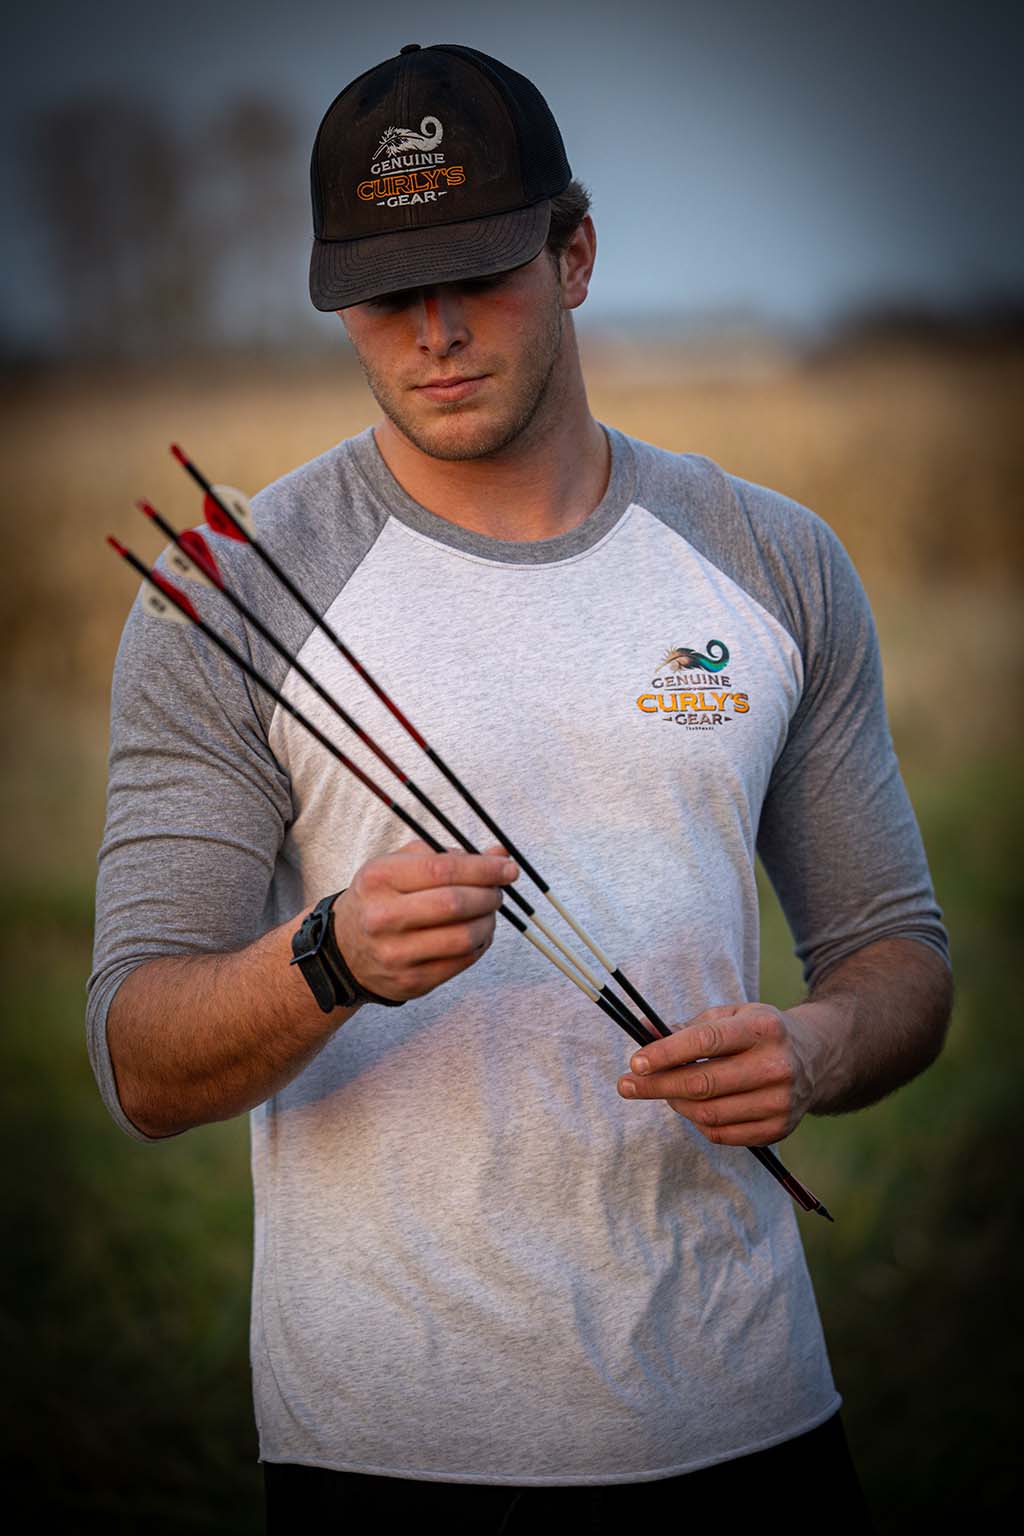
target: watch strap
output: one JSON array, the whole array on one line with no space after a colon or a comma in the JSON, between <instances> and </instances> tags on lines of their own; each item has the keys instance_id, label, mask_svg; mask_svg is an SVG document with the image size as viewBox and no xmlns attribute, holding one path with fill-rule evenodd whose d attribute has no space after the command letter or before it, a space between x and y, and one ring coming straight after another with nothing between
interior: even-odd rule
<instances>
[{"instance_id":1,"label":"watch strap","mask_svg":"<svg viewBox=\"0 0 1024 1536\"><path fill-rule=\"evenodd\" d=\"M333 921L333 907L343 890L322 899L306 917L292 938L293 963L298 965L321 1010L327 1014L337 1007L352 1007L364 1001L388 1007L403 1006L402 1002L375 994L361 984L348 966L337 944Z\"/></svg>"}]
</instances>

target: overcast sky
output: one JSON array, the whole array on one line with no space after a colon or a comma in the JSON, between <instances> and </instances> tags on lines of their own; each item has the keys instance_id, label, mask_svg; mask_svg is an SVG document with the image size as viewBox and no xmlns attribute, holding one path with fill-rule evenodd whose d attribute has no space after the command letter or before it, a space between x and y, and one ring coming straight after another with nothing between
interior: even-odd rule
<instances>
[{"instance_id":1,"label":"overcast sky","mask_svg":"<svg viewBox=\"0 0 1024 1536\"><path fill-rule=\"evenodd\" d=\"M599 235L599 269L588 307L592 320L635 313L740 310L776 321L817 325L853 307L877 301L959 302L1024 293L1024 228L1020 191L1021 7L988 3L946 5L915 0L689 0L625 0L615 5L529 0L491 7L459 0L266 4L256 0L95 0L88 4L18 6L6 19L0 103L0 192L4 207L4 324L30 337L54 324L37 238L26 210L26 131L32 115L52 103L104 90L162 103L184 123L198 124L243 90L278 99L294 112L302 136L294 173L306 185L309 148L324 110L347 81L409 42L461 41L496 55L536 81L559 120L573 170L591 187ZM292 235L288 303L306 306L309 223Z\"/></svg>"}]
</instances>

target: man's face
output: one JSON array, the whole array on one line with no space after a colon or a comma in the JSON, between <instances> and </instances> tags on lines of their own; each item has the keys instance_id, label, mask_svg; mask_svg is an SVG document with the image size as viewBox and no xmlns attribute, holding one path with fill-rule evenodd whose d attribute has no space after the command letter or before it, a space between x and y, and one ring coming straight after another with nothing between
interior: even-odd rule
<instances>
[{"instance_id":1,"label":"man's face","mask_svg":"<svg viewBox=\"0 0 1024 1536\"><path fill-rule=\"evenodd\" d=\"M339 311L374 398L394 426L422 452L442 460L475 459L499 454L556 406L565 331L565 308L559 270L544 250L531 263L496 277L408 290Z\"/></svg>"}]
</instances>

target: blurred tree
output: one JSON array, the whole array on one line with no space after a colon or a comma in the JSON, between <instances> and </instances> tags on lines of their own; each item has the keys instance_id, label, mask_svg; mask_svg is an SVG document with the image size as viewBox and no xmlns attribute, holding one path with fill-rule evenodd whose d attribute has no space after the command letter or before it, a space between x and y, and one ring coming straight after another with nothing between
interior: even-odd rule
<instances>
[{"instance_id":1,"label":"blurred tree","mask_svg":"<svg viewBox=\"0 0 1024 1536\"><path fill-rule=\"evenodd\" d=\"M204 330L207 272L203 240L192 218L190 177L182 144L159 112L147 102L97 96L49 108L37 117L32 142L33 182L63 321L67 350L76 355L135 358L149 351L187 350L201 340Z\"/></svg>"},{"instance_id":2,"label":"blurred tree","mask_svg":"<svg viewBox=\"0 0 1024 1536\"><path fill-rule=\"evenodd\" d=\"M300 343L305 308L302 273L308 241L307 181L293 118L273 101L251 95L231 102L189 134L175 129L152 104L111 97L84 99L48 109L36 118L32 142L32 182L48 260L48 273L63 328L63 352L74 356L111 359L210 351L224 345L264 347Z\"/></svg>"},{"instance_id":3,"label":"blurred tree","mask_svg":"<svg viewBox=\"0 0 1024 1536\"><path fill-rule=\"evenodd\" d=\"M274 101L250 94L227 104L202 135L199 154L206 171L203 193L205 226L217 245L217 314L220 332L237 344L262 346L294 344L297 316L303 316L309 301L300 285L309 242L308 181L294 117Z\"/></svg>"}]
</instances>

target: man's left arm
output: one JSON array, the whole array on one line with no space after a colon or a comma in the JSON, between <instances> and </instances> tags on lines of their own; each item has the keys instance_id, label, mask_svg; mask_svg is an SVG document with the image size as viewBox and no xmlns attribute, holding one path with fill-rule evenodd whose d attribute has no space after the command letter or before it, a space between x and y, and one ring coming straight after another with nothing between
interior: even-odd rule
<instances>
[{"instance_id":1,"label":"man's left arm","mask_svg":"<svg viewBox=\"0 0 1024 1536\"><path fill-rule=\"evenodd\" d=\"M636 1052L618 1088L624 1097L664 1098L713 1141L736 1145L766 1145L791 1133L805 1113L837 1113L871 1104L926 1069L940 1051L949 1019L952 990L948 947L919 829L901 776L886 717L877 633L864 587L835 534L810 513L759 488L735 482L771 572L779 615L799 647L803 670L801 693L761 809L757 847L790 925L809 991L805 1000L784 1011L758 1001L707 1008L670 1037Z\"/></svg>"},{"instance_id":2,"label":"man's left arm","mask_svg":"<svg viewBox=\"0 0 1024 1536\"><path fill-rule=\"evenodd\" d=\"M664 1099L715 1144L766 1145L788 1137L806 1113L840 1113L871 1105L924 1070L939 1054L948 1025L952 996L951 970L936 952L915 940L890 938L867 945L838 962L802 1002L784 1011L759 1002L709 1008L671 1036L636 1051L618 1089L623 1097Z\"/></svg>"}]
</instances>

